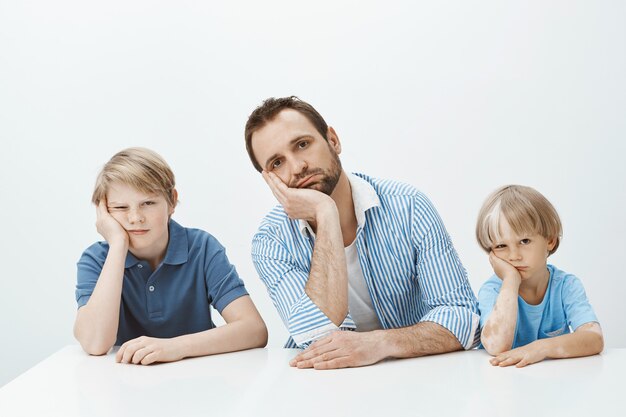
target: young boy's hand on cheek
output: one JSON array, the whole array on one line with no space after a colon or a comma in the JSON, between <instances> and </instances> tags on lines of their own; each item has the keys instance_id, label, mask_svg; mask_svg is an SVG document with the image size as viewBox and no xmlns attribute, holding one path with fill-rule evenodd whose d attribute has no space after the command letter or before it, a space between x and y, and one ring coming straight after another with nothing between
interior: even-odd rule
<instances>
[{"instance_id":1,"label":"young boy's hand on cheek","mask_svg":"<svg viewBox=\"0 0 626 417\"><path fill-rule=\"evenodd\" d=\"M504 260L499 258L492 250L489 255L489 260L492 267L495 273L499 278L503 280L507 280L512 279L521 282L521 276L518 270L511 264Z\"/></svg>"},{"instance_id":2,"label":"young boy's hand on cheek","mask_svg":"<svg viewBox=\"0 0 626 417\"><path fill-rule=\"evenodd\" d=\"M106 201L101 200L96 208L97 214L96 226L98 233L102 235L105 240L112 246L116 244L120 244L127 247L129 242L129 237L127 232L122 226L108 211Z\"/></svg>"}]
</instances>

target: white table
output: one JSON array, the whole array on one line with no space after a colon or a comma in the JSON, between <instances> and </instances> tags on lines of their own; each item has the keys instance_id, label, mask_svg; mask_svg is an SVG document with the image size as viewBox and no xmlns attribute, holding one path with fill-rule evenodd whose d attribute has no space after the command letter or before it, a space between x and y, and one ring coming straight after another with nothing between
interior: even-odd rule
<instances>
[{"instance_id":1,"label":"white table","mask_svg":"<svg viewBox=\"0 0 626 417\"><path fill-rule=\"evenodd\" d=\"M569 416L626 416L626 408L621 401L626 394L626 349L611 349L595 357L547 361L521 369L492 367L484 351L458 352L430 357L388 361L369 367L328 371L301 370L288 367L288 361L298 351L285 349L261 349L185 360L175 363L146 366L116 364L112 353L102 357L90 357L75 345L64 348L0 389L0 416L112 416L206 416L414 416Z\"/></svg>"}]
</instances>

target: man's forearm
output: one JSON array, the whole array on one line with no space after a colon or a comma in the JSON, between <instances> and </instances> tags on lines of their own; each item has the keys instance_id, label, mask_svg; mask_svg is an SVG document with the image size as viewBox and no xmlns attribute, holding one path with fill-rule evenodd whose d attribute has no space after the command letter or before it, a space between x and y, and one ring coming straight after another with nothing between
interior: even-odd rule
<instances>
[{"instance_id":1,"label":"man's forearm","mask_svg":"<svg viewBox=\"0 0 626 417\"><path fill-rule=\"evenodd\" d=\"M317 219L317 230L315 244L312 256L310 273L305 288L306 294L335 325L340 326L348 312L348 294L347 269L339 216L335 205L333 203L321 211Z\"/></svg>"},{"instance_id":2,"label":"man's forearm","mask_svg":"<svg viewBox=\"0 0 626 417\"><path fill-rule=\"evenodd\" d=\"M385 357L404 358L423 356L461 350L463 348L456 336L447 329L437 323L431 322L423 322L404 328L376 331L380 332L387 350Z\"/></svg>"}]
</instances>

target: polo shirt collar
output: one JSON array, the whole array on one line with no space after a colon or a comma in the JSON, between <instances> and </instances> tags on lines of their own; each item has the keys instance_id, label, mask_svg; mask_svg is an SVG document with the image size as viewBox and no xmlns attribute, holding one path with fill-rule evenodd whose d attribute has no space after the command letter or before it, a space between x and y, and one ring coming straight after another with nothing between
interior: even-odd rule
<instances>
[{"instance_id":1,"label":"polo shirt collar","mask_svg":"<svg viewBox=\"0 0 626 417\"><path fill-rule=\"evenodd\" d=\"M350 173L347 173L347 177L350 183L352 196L358 227L360 229L365 225L365 212L370 209L381 205L380 200L375 190L371 184L362 178ZM311 236L315 236L311 227L307 221L299 218L299 229L304 235L307 231Z\"/></svg>"},{"instance_id":2,"label":"polo shirt collar","mask_svg":"<svg viewBox=\"0 0 626 417\"><path fill-rule=\"evenodd\" d=\"M169 240L165 257L162 263L173 265L178 265L187 262L188 258L188 242L186 229L170 218L169 223ZM129 251L128 251L125 262L125 268L130 268L141 262Z\"/></svg>"}]
</instances>

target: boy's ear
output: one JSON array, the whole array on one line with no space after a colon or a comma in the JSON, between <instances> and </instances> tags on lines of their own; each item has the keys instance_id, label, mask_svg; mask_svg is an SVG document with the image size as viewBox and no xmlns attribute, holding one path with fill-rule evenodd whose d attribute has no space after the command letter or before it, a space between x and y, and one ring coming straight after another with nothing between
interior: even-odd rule
<instances>
[{"instance_id":1,"label":"boy's ear","mask_svg":"<svg viewBox=\"0 0 626 417\"><path fill-rule=\"evenodd\" d=\"M173 204L169 209L169 213L170 217L174 212L178 201L178 193L176 189L174 188L172 191L172 196Z\"/></svg>"},{"instance_id":2,"label":"boy's ear","mask_svg":"<svg viewBox=\"0 0 626 417\"><path fill-rule=\"evenodd\" d=\"M548 251L552 251L553 250L555 246L557 241L557 237L553 237L549 239L548 239L547 243Z\"/></svg>"}]
</instances>

